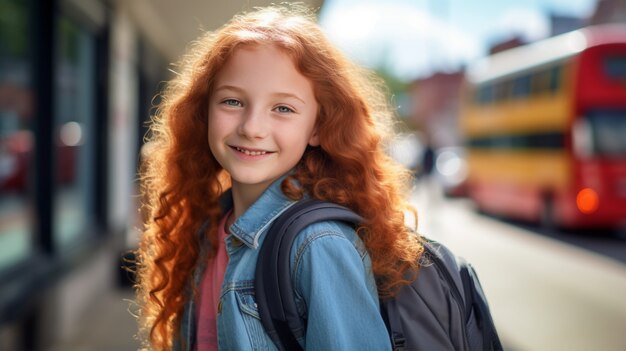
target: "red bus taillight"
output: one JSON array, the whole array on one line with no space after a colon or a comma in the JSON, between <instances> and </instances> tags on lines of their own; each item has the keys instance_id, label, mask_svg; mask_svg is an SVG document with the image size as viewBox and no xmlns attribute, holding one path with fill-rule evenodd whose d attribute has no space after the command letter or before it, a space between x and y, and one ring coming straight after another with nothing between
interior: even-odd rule
<instances>
[{"instance_id":1,"label":"red bus taillight","mask_svg":"<svg viewBox=\"0 0 626 351\"><path fill-rule=\"evenodd\" d=\"M597 192L590 188L584 188L577 193L576 200L577 207L582 213L589 214L594 212L598 209L599 203L599 198Z\"/></svg>"}]
</instances>

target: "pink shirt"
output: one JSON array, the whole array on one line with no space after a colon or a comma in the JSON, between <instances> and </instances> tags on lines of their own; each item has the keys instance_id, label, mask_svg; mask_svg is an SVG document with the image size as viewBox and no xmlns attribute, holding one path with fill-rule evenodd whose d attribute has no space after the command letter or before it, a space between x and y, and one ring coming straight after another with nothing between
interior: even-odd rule
<instances>
[{"instance_id":1,"label":"pink shirt","mask_svg":"<svg viewBox=\"0 0 626 351\"><path fill-rule=\"evenodd\" d=\"M226 220L231 212L227 212L218 225L218 244L216 257L209 259L202 279L196 313L197 317L196 351L218 351L216 319L221 287L224 277L226 267L228 262L228 258L224 243L227 234L225 228Z\"/></svg>"}]
</instances>

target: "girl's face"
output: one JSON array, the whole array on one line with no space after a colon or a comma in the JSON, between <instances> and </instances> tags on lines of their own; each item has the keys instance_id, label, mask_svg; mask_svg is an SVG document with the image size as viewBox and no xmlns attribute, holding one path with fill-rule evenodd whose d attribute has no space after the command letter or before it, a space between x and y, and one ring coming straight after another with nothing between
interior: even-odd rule
<instances>
[{"instance_id":1,"label":"girl's face","mask_svg":"<svg viewBox=\"0 0 626 351\"><path fill-rule=\"evenodd\" d=\"M222 167L228 171L231 176L234 187L242 187L259 195L274 181L294 167L301 158L308 144L318 146L318 139L315 127L318 105L315 99L312 84L309 80L298 72L290 57L273 45L258 46L237 48L216 77L214 89L209 101L208 132L208 139L211 151Z\"/></svg>"}]
</instances>

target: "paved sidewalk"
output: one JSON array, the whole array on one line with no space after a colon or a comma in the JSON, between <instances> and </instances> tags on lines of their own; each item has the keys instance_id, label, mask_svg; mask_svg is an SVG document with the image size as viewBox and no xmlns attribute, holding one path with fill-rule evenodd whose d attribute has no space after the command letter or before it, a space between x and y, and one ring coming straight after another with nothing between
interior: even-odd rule
<instances>
[{"instance_id":1,"label":"paved sidewalk","mask_svg":"<svg viewBox=\"0 0 626 351\"><path fill-rule=\"evenodd\" d=\"M136 319L129 313L129 308L132 308L130 300L134 298L133 290L129 289L113 289L86 313L81 323L83 328L77 332L75 336L69 340L62 341L49 351L136 351L139 347L139 343L134 339L137 329Z\"/></svg>"}]
</instances>

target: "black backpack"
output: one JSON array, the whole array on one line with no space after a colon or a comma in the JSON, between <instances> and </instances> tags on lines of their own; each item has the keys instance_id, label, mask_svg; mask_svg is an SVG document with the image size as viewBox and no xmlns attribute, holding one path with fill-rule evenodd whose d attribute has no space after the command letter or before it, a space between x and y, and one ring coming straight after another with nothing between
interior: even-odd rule
<instances>
[{"instance_id":1,"label":"black backpack","mask_svg":"<svg viewBox=\"0 0 626 351\"><path fill-rule=\"evenodd\" d=\"M473 268L461 258L456 256L443 245L429 240L425 245L425 254L422 258L418 278L411 284L403 287L393 299L380 301L381 314L388 328L393 350L503 350L501 345L483 291ZM278 217L272 225L260 250L255 273L256 300L263 325L266 331L280 350L303 350L291 330L305 330L303 321L297 312L290 271L290 251L295 238L306 226L319 221L343 221L357 225L364 220L350 209L335 204L307 198L297 203Z\"/></svg>"}]
</instances>

